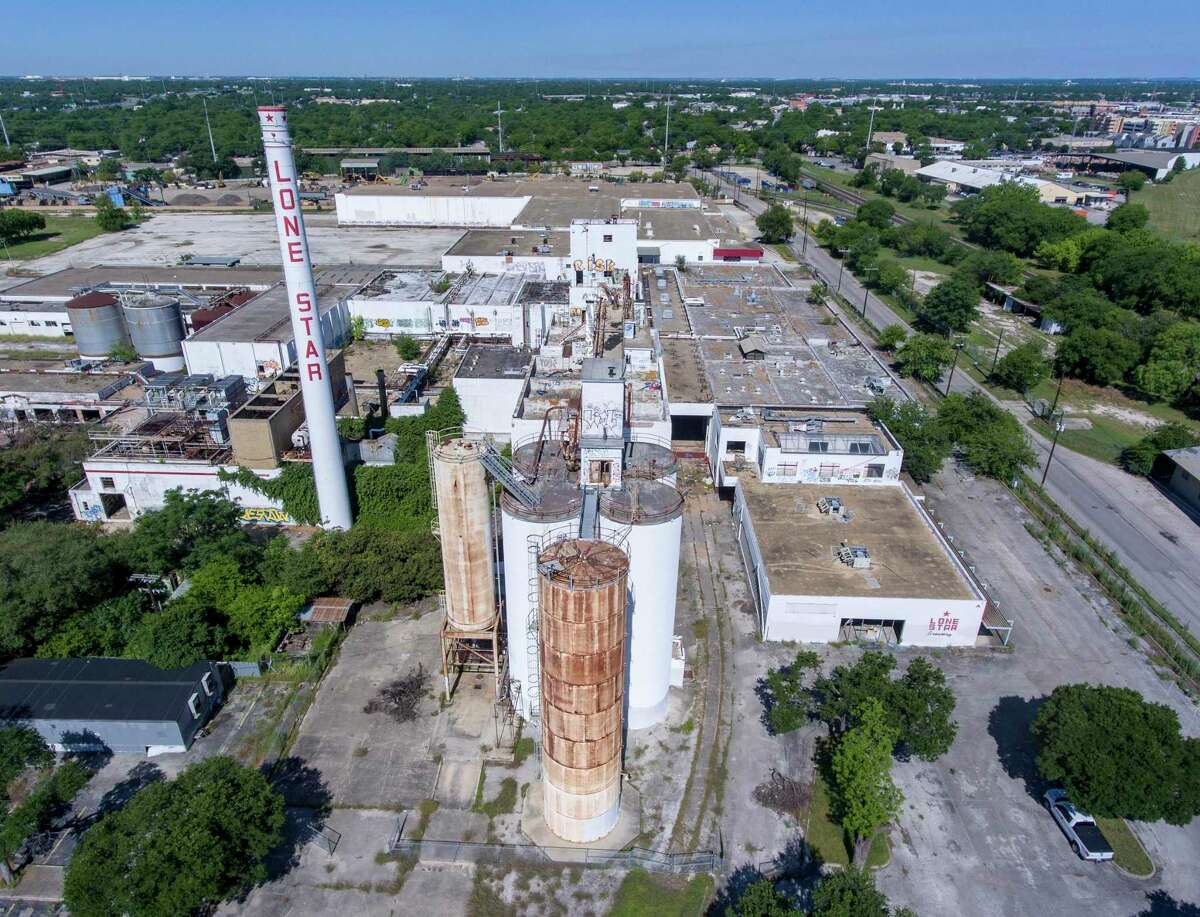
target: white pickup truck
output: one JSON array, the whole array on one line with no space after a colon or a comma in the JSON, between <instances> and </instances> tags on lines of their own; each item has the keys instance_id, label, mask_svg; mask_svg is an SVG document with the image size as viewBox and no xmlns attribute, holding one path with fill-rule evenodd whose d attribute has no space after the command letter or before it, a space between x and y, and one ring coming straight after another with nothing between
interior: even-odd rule
<instances>
[{"instance_id":1,"label":"white pickup truck","mask_svg":"<svg viewBox=\"0 0 1200 917\"><path fill-rule=\"evenodd\" d=\"M1104 861L1113 859L1114 853L1092 817L1078 810L1069 800L1063 789L1051 789L1045 793L1044 798L1048 809L1070 842L1073 850L1082 859L1092 861Z\"/></svg>"}]
</instances>

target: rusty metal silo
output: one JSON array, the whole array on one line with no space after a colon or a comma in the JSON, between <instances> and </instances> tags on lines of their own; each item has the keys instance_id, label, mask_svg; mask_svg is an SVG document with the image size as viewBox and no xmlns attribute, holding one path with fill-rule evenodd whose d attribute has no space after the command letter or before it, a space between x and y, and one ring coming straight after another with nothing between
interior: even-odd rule
<instances>
[{"instance_id":1,"label":"rusty metal silo","mask_svg":"<svg viewBox=\"0 0 1200 917\"><path fill-rule=\"evenodd\" d=\"M570 539L551 544L539 557L540 665L544 818L551 831L565 840L584 843L599 839L613 829L619 818L628 559L617 546L603 541Z\"/></svg>"},{"instance_id":2,"label":"rusty metal silo","mask_svg":"<svg viewBox=\"0 0 1200 917\"><path fill-rule=\"evenodd\" d=\"M432 462L445 586L447 620L457 632L485 631L492 628L497 618L490 491L484 467L481 461L482 447L480 443L458 438L444 440L433 448Z\"/></svg>"}]
</instances>

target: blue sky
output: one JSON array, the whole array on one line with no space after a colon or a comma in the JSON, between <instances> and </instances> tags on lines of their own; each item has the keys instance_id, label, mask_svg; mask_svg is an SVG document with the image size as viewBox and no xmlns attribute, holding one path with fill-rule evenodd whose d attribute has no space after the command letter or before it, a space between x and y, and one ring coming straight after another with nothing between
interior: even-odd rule
<instances>
[{"instance_id":1,"label":"blue sky","mask_svg":"<svg viewBox=\"0 0 1200 917\"><path fill-rule=\"evenodd\" d=\"M1193 0L1161 0L1145 8L1105 0L1083 5L1010 0L995 5L946 0L930 2L717 3L706 0L648 0L590 5L457 0L443 3L370 0L295 0L291 3L223 0L187 4L142 0L55 0L43 14L17 17L0 34L0 71L9 74L85 74L410 76L761 77L1200 77L1200 4Z\"/></svg>"}]
</instances>

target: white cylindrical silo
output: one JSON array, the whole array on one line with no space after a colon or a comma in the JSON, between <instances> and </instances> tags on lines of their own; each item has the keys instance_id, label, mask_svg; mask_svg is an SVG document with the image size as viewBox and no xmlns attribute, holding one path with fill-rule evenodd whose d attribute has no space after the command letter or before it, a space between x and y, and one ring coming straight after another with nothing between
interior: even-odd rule
<instances>
[{"instance_id":1,"label":"white cylindrical silo","mask_svg":"<svg viewBox=\"0 0 1200 917\"><path fill-rule=\"evenodd\" d=\"M626 721L629 729L645 729L662 722L667 712L682 527L682 497L675 488L663 482L627 480L622 488L602 494L600 501L601 532L603 537L617 537L628 528L626 546L630 559L630 628L627 697L628 709Z\"/></svg>"},{"instance_id":2,"label":"white cylindrical silo","mask_svg":"<svg viewBox=\"0 0 1200 917\"><path fill-rule=\"evenodd\" d=\"M530 634L530 592L536 585L536 557L530 557L529 536L535 536L539 545L554 533L578 532L582 503L582 493L576 484L561 480L541 482L534 487L542 500L536 508L527 507L506 492L501 501L501 516L507 650L509 674L518 715L529 722L532 705L538 701L532 694L530 672L537 667L536 633Z\"/></svg>"},{"instance_id":3,"label":"white cylindrical silo","mask_svg":"<svg viewBox=\"0 0 1200 917\"><path fill-rule=\"evenodd\" d=\"M623 465L623 478L628 479L659 481L674 485L676 480L677 461L672 450L662 443L639 440L636 439L626 444Z\"/></svg>"}]
</instances>

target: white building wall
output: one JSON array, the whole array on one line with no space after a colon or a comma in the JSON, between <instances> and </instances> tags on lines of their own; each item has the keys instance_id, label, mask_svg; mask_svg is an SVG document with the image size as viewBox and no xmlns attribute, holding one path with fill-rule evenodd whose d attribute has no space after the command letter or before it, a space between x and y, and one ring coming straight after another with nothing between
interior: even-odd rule
<instances>
[{"instance_id":1,"label":"white building wall","mask_svg":"<svg viewBox=\"0 0 1200 917\"><path fill-rule=\"evenodd\" d=\"M64 310L33 311L25 310L18 311L6 310L0 303L0 335L23 335L53 338L65 338L72 330L68 313Z\"/></svg>"},{"instance_id":2,"label":"white building wall","mask_svg":"<svg viewBox=\"0 0 1200 917\"><path fill-rule=\"evenodd\" d=\"M507 228L514 224L523 208L531 200L530 196L500 196L440 195L352 194L340 193L334 196L339 225L387 225L488 227Z\"/></svg>"},{"instance_id":3,"label":"white building wall","mask_svg":"<svg viewBox=\"0 0 1200 917\"><path fill-rule=\"evenodd\" d=\"M469 435L491 434L502 442L508 442L512 429L512 417L526 384L525 376L505 378L454 378L453 387L458 395L465 415L464 430Z\"/></svg>"},{"instance_id":4,"label":"white building wall","mask_svg":"<svg viewBox=\"0 0 1200 917\"><path fill-rule=\"evenodd\" d=\"M605 271L622 270L635 274L638 266L637 251L637 223L633 220L575 220L570 225L570 243L571 271L583 273L583 285L593 286L606 281Z\"/></svg>"},{"instance_id":5,"label":"white building wall","mask_svg":"<svg viewBox=\"0 0 1200 917\"><path fill-rule=\"evenodd\" d=\"M658 238L651 239L645 238L639 241L644 246L657 246L660 252L660 263L667 265L671 265L675 263L678 256L682 256L687 263L708 263L713 261L713 249L721 244L718 239L673 240Z\"/></svg>"},{"instance_id":6,"label":"white building wall","mask_svg":"<svg viewBox=\"0 0 1200 917\"><path fill-rule=\"evenodd\" d=\"M443 254L441 261L442 270L451 273L466 273L469 269L477 273L501 273L516 271L551 280L566 278L571 261L569 256L538 255L528 254L507 256L499 255L457 255Z\"/></svg>"},{"instance_id":7,"label":"white building wall","mask_svg":"<svg viewBox=\"0 0 1200 917\"><path fill-rule=\"evenodd\" d=\"M126 461L109 458L85 460L83 469L88 489L71 491L76 517L84 521L99 521L104 518L98 494L110 494L123 496L131 518L163 507L166 493L177 489L224 493L254 515L253 521L260 523L279 523L287 521L281 505L252 490L219 479L218 470L235 473L238 466L214 466L199 462L164 462ZM260 477L269 479L278 476L279 470L254 472Z\"/></svg>"}]
</instances>

